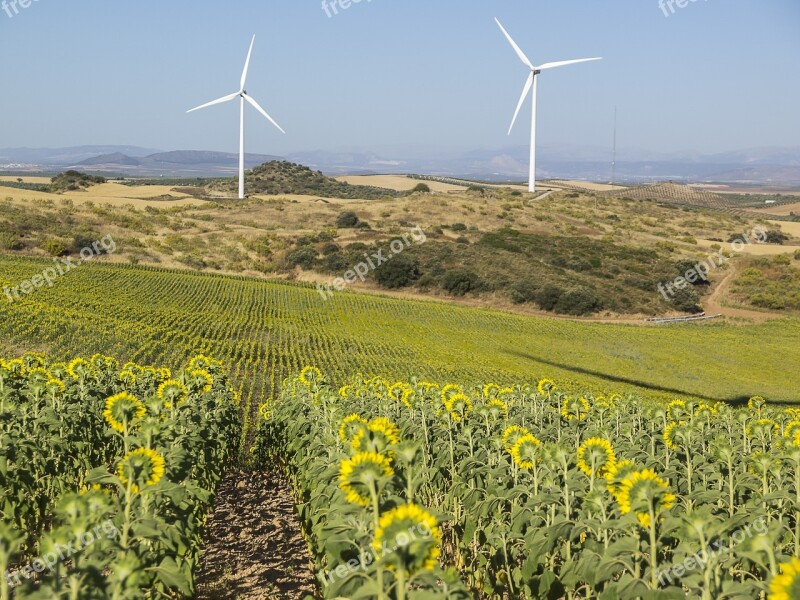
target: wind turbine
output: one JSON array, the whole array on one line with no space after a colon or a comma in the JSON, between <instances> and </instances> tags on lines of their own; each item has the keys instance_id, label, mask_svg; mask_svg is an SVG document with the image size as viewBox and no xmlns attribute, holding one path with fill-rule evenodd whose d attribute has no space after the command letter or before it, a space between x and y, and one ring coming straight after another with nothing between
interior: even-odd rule
<instances>
[{"instance_id":1,"label":"wind turbine","mask_svg":"<svg viewBox=\"0 0 800 600\"><path fill-rule=\"evenodd\" d=\"M239 91L202 105L187 111L189 113L196 111L215 105L224 103L240 98L240 149L239 172L239 199L245 199L245 102L249 103L278 129L285 134L285 132L278 124L252 97L247 94L245 88L251 56L255 39L255 34L251 42L244 68L241 78Z\"/></svg>"},{"instance_id":2,"label":"wind turbine","mask_svg":"<svg viewBox=\"0 0 800 600\"><path fill-rule=\"evenodd\" d=\"M532 119L529 180L529 192L536 192L535 172L536 166L536 132L538 76L542 71L555 68L585 62L601 60L601 58L593 58L551 62L536 66L529 60L505 29L497 18L495 18L496 23L522 62L529 68L531 72L526 82L509 129L508 134L510 135L523 104L529 93L533 88L532 111Z\"/></svg>"}]
</instances>

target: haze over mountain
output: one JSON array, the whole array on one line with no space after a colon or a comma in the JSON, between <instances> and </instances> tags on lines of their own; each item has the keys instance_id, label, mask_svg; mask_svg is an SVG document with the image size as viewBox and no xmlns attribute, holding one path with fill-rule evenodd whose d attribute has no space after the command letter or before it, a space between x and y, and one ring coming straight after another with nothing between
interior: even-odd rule
<instances>
[{"instance_id":1,"label":"haze over mountain","mask_svg":"<svg viewBox=\"0 0 800 600\"><path fill-rule=\"evenodd\" d=\"M388 147L377 149L318 150L292 153L284 156L247 154L246 167L251 168L276 159L283 159L306 165L329 175L385 173L413 173L498 181L519 181L527 176L528 146L519 146L477 149L458 153L419 147ZM210 177L231 175L238 167L238 155L234 153L186 150L165 152L133 146L82 146L71 148L20 149L16 148L0 149L0 172L51 172L71 168L108 175L135 176ZM622 148L617 153L616 180L620 182L659 181L663 180L784 185L800 185L800 147L752 148L714 154L686 153L664 153L632 148ZM540 146L539 177L607 181L611 179L612 151L606 148L563 144Z\"/></svg>"}]
</instances>

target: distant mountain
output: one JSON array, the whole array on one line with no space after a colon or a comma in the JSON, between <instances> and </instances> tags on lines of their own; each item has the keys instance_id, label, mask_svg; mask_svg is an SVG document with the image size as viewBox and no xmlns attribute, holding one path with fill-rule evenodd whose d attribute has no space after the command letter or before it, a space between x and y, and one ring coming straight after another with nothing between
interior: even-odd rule
<instances>
[{"instance_id":1,"label":"distant mountain","mask_svg":"<svg viewBox=\"0 0 800 600\"><path fill-rule=\"evenodd\" d=\"M367 149L336 151L322 150L292 153L284 157L250 154L246 158L246 166L249 170L264 163L283 159L306 165L327 175L413 173L505 182L526 180L528 172L528 146L477 149L459 152L407 147L381 147L380 152ZM0 171L15 173L54 172L75 168L109 176L229 177L236 174L239 154L201 151L179 151L163 152L130 146L82 146L62 149L0 149ZM616 182L636 183L671 180L685 182L752 183L783 185L800 185L800 147L783 148L756 148L711 154L688 152L662 153L633 148L622 148L617 152ZM562 144L540 146L538 153L537 177L544 178L610 181L612 154L609 148Z\"/></svg>"}]
</instances>

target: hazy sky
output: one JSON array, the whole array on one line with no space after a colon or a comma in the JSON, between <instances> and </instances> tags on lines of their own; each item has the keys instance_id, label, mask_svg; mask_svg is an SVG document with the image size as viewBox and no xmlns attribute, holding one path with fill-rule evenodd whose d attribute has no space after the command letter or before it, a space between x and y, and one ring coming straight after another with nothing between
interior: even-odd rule
<instances>
[{"instance_id":1,"label":"hazy sky","mask_svg":"<svg viewBox=\"0 0 800 600\"><path fill-rule=\"evenodd\" d=\"M34 0L11 18L0 8L0 147L52 147L91 144L128 144L163 149L204 149L236 152L238 145L238 105L233 103L186 115L190 107L236 91L251 35L258 34L247 89L288 132L284 137L253 110L248 110L248 152L280 154L303 150L392 147L414 145L460 150L527 144L530 113L527 107L511 138L505 134L527 74L492 20L496 15L535 63L603 55L604 61L545 72L540 81L540 144L610 145L614 105L619 107L619 146L665 151L717 152L749 147L800 145L800 2L796 0L696 0L667 17L654 0L362 0L345 9L335 0L339 14L328 17L319 0L69 0Z\"/></svg>"}]
</instances>

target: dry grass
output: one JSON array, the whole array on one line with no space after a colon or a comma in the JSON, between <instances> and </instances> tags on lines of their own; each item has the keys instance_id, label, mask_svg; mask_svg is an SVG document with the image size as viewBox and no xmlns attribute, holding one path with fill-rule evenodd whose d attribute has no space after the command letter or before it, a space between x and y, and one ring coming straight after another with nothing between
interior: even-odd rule
<instances>
[{"instance_id":1,"label":"dry grass","mask_svg":"<svg viewBox=\"0 0 800 600\"><path fill-rule=\"evenodd\" d=\"M423 181L402 175L369 175L367 176L345 176L335 178L338 180L353 185L371 186L385 188L400 191L409 191L421 183L428 185L432 191L437 192L464 191L467 186L461 186L433 181Z\"/></svg>"}]
</instances>

